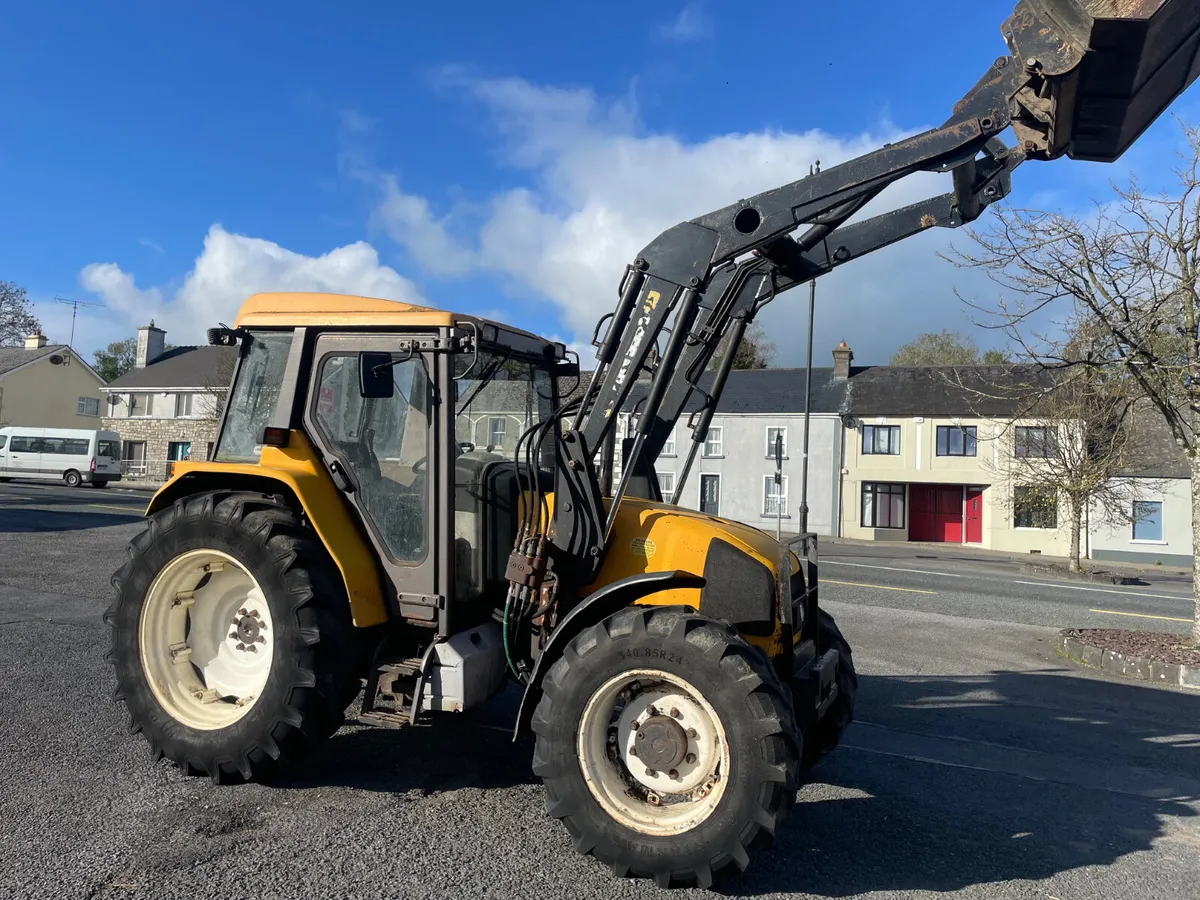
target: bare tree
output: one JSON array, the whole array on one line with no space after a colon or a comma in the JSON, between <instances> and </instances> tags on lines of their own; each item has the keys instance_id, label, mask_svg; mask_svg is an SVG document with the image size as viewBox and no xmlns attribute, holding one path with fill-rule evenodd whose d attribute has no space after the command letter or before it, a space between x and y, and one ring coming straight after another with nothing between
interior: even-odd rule
<instances>
[{"instance_id":1,"label":"bare tree","mask_svg":"<svg viewBox=\"0 0 1200 900\"><path fill-rule=\"evenodd\" d=\"M774 344L767 337L759 322L754 322L746 330L735 352L732 369L767 369L773 360L776 349ZM722 340L711 358L709 368L716 369L720 361L729 350L730 336L726 335Z\"/></svg>"},{"instance_id":2,"label":"bare tree","mask_svg":"<svg viewBox=\"0 0 1200 900\"><path fill-rule=\"evenodd\" d=\"M21 346L27 335L40 331L40 322L33 313L32 306L27 298L25 289L10 281L0 281L0 346Z\"/></svg>"},{"instance_id":3,"label":"bare tree","mask_svg":"<svg viewBox=\"0 0 1200 900\"><path fill-rule=\"evenodd\" d=\"M997 418L994 432L988 439L994 447L985 466L995 474L996 496L1009 510L1016 527L1066 528L1069 539L1069 570L1081 571L1082 537L1087 517L1097 524L1131 524L1136 501L1162 488L1163 482L1145 469L1141 432L1136 426L1137 399L1122 384L1106 377L1105 371L1086 367L1058 369L1035 362L976 371L973 385L963 384L960 370L958 386L986 404L1004 398L1013 411L1007 416ZM1065 523L1059 521L1060 506L1066 514Z\"/></svg>"},{"instance_id":4,"label":"bare tree","mask_svg":"<svg viewBox=\"0 0 1200 900\"><path fill-rule=\"evenodd\" d=\"M1139 396L1159 412L1190 464L1193 516L1193 557L1200 546L1200 247L1200 128L1182 123L1183 147L1173 189L1153 196L1142 189L1136 179L1112 188L1113 196L1086 216L996 206L989 224L970 234L975 246L968 251L954 249L948 257L959 266L980 269L1017 298L1002 298L991 308L968 300L1029 357L1061 369L1079 368L1105 372L1105 381ZM1194 594L1197 601L1191 641L1200 646L1200 567L1194 567ZM1073 339L1063 343L1055 336L1066 331Z\"/></svg>"}]
</instances>

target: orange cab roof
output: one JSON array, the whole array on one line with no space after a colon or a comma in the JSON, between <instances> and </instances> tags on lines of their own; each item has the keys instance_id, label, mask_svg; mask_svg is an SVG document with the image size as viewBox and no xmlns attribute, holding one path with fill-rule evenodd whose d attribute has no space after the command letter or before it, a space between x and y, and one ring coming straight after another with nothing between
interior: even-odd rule
<instances>
[{"instance_id":1,"label":"orange cab roof","mask_svg":"<svg viewBox=\"0 0 1200 900\"><path fill-rule=\"evenodd\" d=\"M459 322L472 322L478 325L488 321L472 315L461 314L403 302L359 296L313 292L265 292L252 295L241 305L234 327L274 326L291 327L314 326L353 326L374 327L451 326ZM492 323L545 342L543 337L500 323Z\"/></svg>"}]
</instances>

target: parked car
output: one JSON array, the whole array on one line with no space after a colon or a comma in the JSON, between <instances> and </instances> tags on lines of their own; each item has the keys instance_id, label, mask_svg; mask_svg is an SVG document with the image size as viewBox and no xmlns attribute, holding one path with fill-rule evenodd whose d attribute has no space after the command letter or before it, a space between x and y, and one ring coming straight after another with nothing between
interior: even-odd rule
<instances>
[{"instance_id":1,"label":"parked car","mask_svg":"<svg viewBox=\"0 0 1200 900\"><path fill-rule=\"evenodd\" d=\"M116 432L104 430L7 426L0 429L0 482L14 479L59 480L72 487L88 482L98 489L121 479L120 436Z\"/></svg>"}]
</instances>

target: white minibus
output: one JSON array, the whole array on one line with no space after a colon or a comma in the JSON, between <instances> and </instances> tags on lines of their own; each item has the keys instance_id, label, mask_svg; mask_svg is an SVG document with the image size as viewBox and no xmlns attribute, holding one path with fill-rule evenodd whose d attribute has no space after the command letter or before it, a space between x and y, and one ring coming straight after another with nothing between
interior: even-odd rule
<instances>
[{"instance_id":1,"label":"white minibus","mask_svg":"<svg viewBox=\"0 0 1200 900\"><path fill-rule=\"evenodd\" d=\"M100 488L121 478L120 450L120 436L115 432L103 430L6 426L0 428L0 481L26 479L61 481L72 488L86 482Z\"/></svg>"}]
</instances>

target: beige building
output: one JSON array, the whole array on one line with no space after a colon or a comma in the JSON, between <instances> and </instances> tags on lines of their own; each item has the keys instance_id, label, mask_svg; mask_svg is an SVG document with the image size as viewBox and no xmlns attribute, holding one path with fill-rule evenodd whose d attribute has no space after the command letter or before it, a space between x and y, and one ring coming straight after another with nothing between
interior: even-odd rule
<instances>
[{"instance_id":1,"label":"beige building","mask_svg":"<svg viewBox=\"0 0 1200 900\"><path fill-rule=\"evenodd\" d=\"M66 345L49 344L45 335L38 333L27 337L24 347L0 347L0 426L15 425L36 427L98 429L103 427L101 419L104 404L103 379L77 354Z\"/></svg>"},{"instance_id":2,"label":"beige building","mask_svg":"<svg viewBox=\"0 0 1200 900\"><path fill-rule=\"evenodd\" d=\"M1070 432L1063 424L1012 419L1022 405L1022 382L1037 375L1023 367L886 367L849 370L851 415L844 416L843 496L841 534L850 538L971 544L991 549L1064 555L1070 548L1067 510L1062 500L1048 500L1037 490L1038 459L1055 450Z\"/></svg>"}]
</instances>

